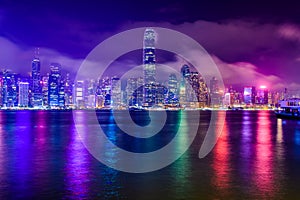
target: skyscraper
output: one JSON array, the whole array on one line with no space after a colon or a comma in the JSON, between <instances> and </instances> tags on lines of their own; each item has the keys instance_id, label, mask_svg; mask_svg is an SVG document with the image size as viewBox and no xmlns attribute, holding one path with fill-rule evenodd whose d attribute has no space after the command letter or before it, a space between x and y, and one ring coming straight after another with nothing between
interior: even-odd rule
<instances>
[{"instance_id":1,"label":"skyscraper","mask_svg":"<svg viewBox=\"0 0 300 200\"><path fill-rule=\"evenodd\" d=\"M65 98L65 105L68 107L72 107L73 105L73 84L70 78L70 75L68 74L67 73L64 85L65 87L64 86Z\"/></svg>"},{"instance_id":2,"label":"skyscraper","mask_svg":"<svg viewBox=\"0 0 300 200\"><path fill-rule=\"evenodd\" d=\"M60 64L56 63L52 63L50 66L50 72L48 84L48 97L49 105L51 108L55 108L59 106L59 101L60 77L61 76L60 69L61 68Z\"/></svg>"},{"instance_id":3,"label":"skyscraper","mask_svg":"<svg viewBox=\"0 0 300 200\"><path fill-rule=\"evenodd\" d=\"M121 105L121 82L119 78L115 77L114 76L111 80L111 99L112 103L111 103L114 108L116 108Z\"/></svg>"},{"instance_id":4,"label":"skyscraper","mask_svg":"<svg viewBox=\"0 0 300 200\"><path fill-rule=\"evenodd\" d=\"M76 107L77 108L81 109L85 107L84 98L84 81L82 80L78 80L75 85L74 96L74 103Z\"/></svg>"},{"instance_id":5,"label":"skyscraper","mask_svg":"<svg viewBox=\"0 0 300 200\"><path fill-rule=\"evenodd\" d=\"M48 75L42 77L42 92L43 106L46 107L50 104L47 103L49 103L48 98L48 86L49 78L49 74L46 74Z\"/></svg>"},{"instance_id":6,"label":"skyscraper","mask_svg":"<svg viewBox=\"0 0 300 200\"><path fill-rule=\"evenodd\" d=\"M222 96L219 90L218 80L214 77L210 80L210 103L212 107L217 107L221 106L222 102L222 100L221 102Z\"/></svg>"},{"instance_id":7,"label":"skyscraper","mask_svg":"<svg viewBox=\"0 0 300 200\"><path fill-rule=\"evenodd\" d=\"M3 85L2 90L3 106L6 107L12 107L17 106L17 100L18 102L17 95L17 76L15 73L11 73L10 71L5 70L3 73Z\"/></svg>"},{"instance_id":8,"label":"skyscraper","mask_svg":"<svg viewBox=\"0 0 300 200\"><path fill-rule=\"evenodd\" d=\"M268 103L268 90L266 86L260 86L258 90L257 91L256 100L256 104L267 105Z\"/></svg>"},{"instance_id":9,"label":"skyscraper","mask_svg":"<svg viewBox=\"0 0 300 200\"><path fill-rule=\"evenodd\" d=\"M19 82L19 89L18 93L19 91L18 100L18 106L21 107L28 107L29 101L28 96L29 98L29 83L27 82Z\"/></svg>"},{"instance_id":10,"label":"skyscraper","mask_svg":"<svg viewBox=\"0 0 300 200\"><path fill-rule=\"evenodd\" d=\"M178 83L177 78L175 74L170 74L169 77L168 84L168 88L167 103L172 105L177 104L179 103L178 94Z\"/></svg>"},{"instance_id":11,"label":"skyscraper","mask_svg":"<svg viewBox=\"0 0 300 200\"><path fill-rule=\"evenodd\" d=\"M144 33L143 50L143 54L144 74L144 80L145 84L150 84L155 83L156 68L155 67L155 36L156 38L155 31L152 29L146 29Z\"/></svg>"},{"instance_id":12,"label":"skyscraper","mask_svg":"<svg viewBox=\"0 0 300 200\"><path fill-rule=\"evenodd\" d=\"M156 35L155 30L147 28L144 33L143 50L143 63L144 83L144 105L147 106L153 106L155 102L155 94L156 88L155 90L156 77L155 54L155 41Z\"/></svg>"},{"instance_id":13,"label":"skyscraper","mask_svg":"<svg viewBox=\"0 0 300 200\"><path fill-rule=\"evenodd\" d=\"M254 104L255 102L255 87L244 87L244 103L247 104Z\"/></svg>"},{"instance_id":14,"label":"skyscraper","mask_svg":"<svg viewBox=\"0 0 300 200\"><path fill-rule=\"evenodd\" d=\"M43 105L42 94L41 76L40 73L40 66L41 66L39 58L35 57L32 61L32 106L35 107L40 107Z\"/></svg>"}]
</instances>

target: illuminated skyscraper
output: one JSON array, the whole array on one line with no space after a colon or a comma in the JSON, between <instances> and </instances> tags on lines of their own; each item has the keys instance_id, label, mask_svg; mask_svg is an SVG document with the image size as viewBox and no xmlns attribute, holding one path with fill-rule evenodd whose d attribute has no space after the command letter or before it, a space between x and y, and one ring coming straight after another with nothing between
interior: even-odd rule
<instances>
[{"instance_id":1,"label":"illuminated skyscraper","mask_svg":"<svg viewBox=\"0 0 300 200\"><path fill-rule=\"evenodd\" d=\"M155 83L156 68L155 67L155 37L156 37L155 33L153 29L146 29L144 34L143 51L143 55L144 73L144 80L145 84L150 84Z\"/></svg>"},{"instance_id":2,"label":"illuminated skyscraper","mask_svg":"<svg viewBox=\"0 0 300 200\"><path fill-rule=\"evenodd\" d=\"M76 107L77 108L81 109L85 107L84 94L84 81L82 80L78 80L75 85L74 96L74 103Z\"/></svg>"},{"instance_id":3,"label":"illuminated skyscraper","mask_svg":"<svg viewBox=\"0 0 300 200\"><path fill-rule=\"evenodd\" d=\"M19 91L18 100L18 106L21 107L28 107L29 101L29 83L27 82L19 82L19 89L18 93Z\"/></svg>"},{"instance_id":4,"label":"illuminated skyscraper","mask_svg":"<svg viewBox=\"0 0 300 200\"><path fill-rule=\"evenodd\" d=\"M247 104L254 104L255 102L255 87L244 87L244 103Z\"/></svg>"},{"instance_id":5,"label":"illuminated skyscraper","mask_svg":"<svg viewBox=\"0 0 300 200\"><path fill-rule=\"evenodd\" d=\"M48 75L42 77L42 92L43 106L46 107L47 107L49 102L48 99L48 88L49 74L46 74Z\"/></svg>"},{"instance_id":6,"label":"illuminated skyscraper","mask_svg":"<svg viewBox=\"0 0 300 200\"><path fill-rule=\"evenodd\" d=\"M39 58L35 57L32 61L32 106L35 107L40 107L43 105L42 88L41 82L40 67L41 66Z\"/></svg>"},{"instance_id":7,"label":"illuminated skyscraper","mask_svg":"<svg viewBox=\"0 0 300 200\"><path fill-rule=\"evenodd\" d=\"M256 100L256 104L258 104L267 105L268 103L268 90L266 86L260 86L258 90L257 91Z\"/></svg>"},{"instance_id":8,"label":"illuminated skyscraper","mask_svg":"<svg viewBox=\"0 0 300 200\"><path fill-rule=\"evenodd\" d=\"M50 72L48 84L48 96L49 106L54 108L59 106L59 101L60 79L61 75L60 70L61 67L60 64L56 63L52 63L50 66Z\"/></svg>"},{"instance_id":9,"label":"illuminated skyscraper","mask_svg":"<svg viewBox=\"0 0 300 200\"><path fill-rule=\"evenodd\" d=\"M187 65L183 65L181 69L181 73L183 77L183 78L187 78L191 75L189 66Z\"/></svg>"},{"instance_id":10,"label":"illuminated skyscraper","mask_svg":"<svg viewBox=\"0 0 300 200\"><path fill-rule=\"evenodd\" d=\"M64 81L61 80L59 83L58 88L58 106L61 108L65 108L65 85Z\"/></svg>"},{"instance_id":11,"label":"illuminated skyscraper","mask_svg":"<svg viewBox=\"0 0 300 200\"><path fill-rule=\"evenodd\" d=\"M17 95L17 75L8 71L5 70L3 73L3 85L2 90L3 106L6 107L13 107L17 106L17 100L18 102Z\"/></svg>"},{"instance_id":12,"label":"illuminated skyscraper","mask_svg":"<svg viewBox=\"0 0 300 200\"><path fill-rule=\"evenodd\" d=\"M119 78L115 77L114 76L111 80L111 105L116 108L121 105L121 82Z\"/></svg>"},{"instance_id":13,"label":"illuminated skyscraper","mask_svg":"<svg viewBox=\"0 0 300 200\"><path fill-rule=\"evenodd\" d=\"M179 103L178 94L178 83L177 78L175 74L170 74L169 77L168 84L168 88L167 103L172 105L177 104Z\"/></svg>"},{"instance_id":14,"label":"illuminated skyscraper","mask_svg":"<svg viewBox=\"0 0 300 200\"><path fill-rule=\"evenodd\" d=\"M220 91L219 90L218 80L214 77L210 80L210 105L213 107L218 107L222 105L222 95Z\"/></svg>"},{"instance_id":15,"label":"illuminated skyscraper","mask_svg":"<svg viewBox=\"0 0 300 200\"><path fill-rule=\"evenodd\" d=\"M68 107L72 107L73 105L73 84L70 78L70 75L68 74L67 73L64 85L65 99L65 105Z\"/></svg>"},{"instance_id":16,"label":"illuminated skyscraper","mask_svg":"<svg viewBox=\"0 0 300 200\"><path fill-rule=\"evenodd\" d=\"M143 50L143 63L144 83L144 105L147 106L153 106L155 102L155 95L156 87L155 89L156 78L155 53L155 42L156 34L154 30L152 29L146 29L144 33Z\"/></svg>"}]
</instances>

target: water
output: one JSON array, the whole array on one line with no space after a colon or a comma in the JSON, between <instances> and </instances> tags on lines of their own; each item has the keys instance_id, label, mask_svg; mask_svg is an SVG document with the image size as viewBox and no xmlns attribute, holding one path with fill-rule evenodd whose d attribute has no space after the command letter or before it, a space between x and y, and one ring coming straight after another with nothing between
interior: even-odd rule
<instances>
[{"instance_id":1,"label":"water","mask_svg":"<svg viewBox=\"0 0 300 200\"><path fill-rule=\"evenodd\" d=\"M0 199L89 199L93 198L104 199L296 199L300 194L300 121L277 119L272 111L228 111L222 134L212 152L205 158L199 159L198 154L210 117L210 112L202 112L201 116L199 132L188 151L174 163L158 171L142 174L134 174L117 171L107 167L92 157L82 144L75 129L72 112L36 111L0 111ZM103 128L107 130L107 135L119 146L125 149L140 152L147 152L160 148L175 136L171 134L164 134L149 143L124 136L113 123L111 112L100 112L98 116ZM170 126L165 127L164 133L169 133L172 129L177 130L177 125L179 112L172 112L168 114ZM142 125L140 113L131 114L138 124ZM178 148L183 145L179 143ZM193 112L189 112L190 117ZM182 142L186 142L183 137ZM134 142L134 147L130 144Z\"/></svg>"}]
</instances>

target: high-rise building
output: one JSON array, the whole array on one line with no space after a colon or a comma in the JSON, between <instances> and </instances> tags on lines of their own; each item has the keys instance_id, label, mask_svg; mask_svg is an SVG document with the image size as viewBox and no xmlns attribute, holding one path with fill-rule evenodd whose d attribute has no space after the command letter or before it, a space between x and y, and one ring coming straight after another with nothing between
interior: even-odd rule
<instances>
[{"instance_id":1,"label":"high-rise building","mask_svg":"<svg viewBox=\"0 0 300 200\"><path fill-rule=\"evenodd\" d=\"M83 80L79 80L75 83L74 96L74 103L76 107L77 108L81 109L85 107L84 94L84 82Z\"/></svg>"},{"instance_id":2,"label":"high-rise building","mask_svg":"<svg viewBox=\"0 0 300 200\"><path fill-rule=\"evenodd\" d=\"M156 74L156 70L155 61L156 63L155 56L155 44L156 34L154 30L149 28L147 29L146 29L144 33L143 48L143 63L144 83L144 101L143 99L144 106L150 107L154 105L155 103L155 94Z\"/></svg>"},{"instance_id":3,"label":"high-rise building","mask_svg":"<svg viewBox=\"0 0 300 200\"><path fill-rule=\"evenodd\" d=\"M111 105L111 78L107 77L104 78L99 80L100 94L102 94L104 98L104 106L108 107L109 106Z\"/></svg>"},{"instance_id":4,"label":"high-rise building","mask_svg":"<svg viewBox=\"0 0 300 200\"><path fill-rule=\"evenodd\" d=\"M64 85L65 99L65 103L66 107L73 107L73 84L70 78L70 75L68 74L67 73Z\"/></svg>"},{"instance_id":5,"label":"high-rise building","mask_svg":"<svg viewBox=\"0 0 300 200\"><path fill-rule=\"evenodd\" d=\"M268 103L268 90L266 86L260 86L258 90L257 89L256 102L255 101L256 104L267 105Z\"/></svg>"},{"instance_id":6,"label":"high-rise building","mask_svg":"<svg viewBox=\"0 0 300 200\"><path fill-rule=\"evenodd\" d=\"M35 57L32 61L32 92L32 106L35 107L41 107L43 104L42 85L41 84L41 76L40 74L41 66L39 58Z\"/></svg>"},{"instance_id":7,"label":"high-rise building","mask_svg":"<svg viewBox=\"0 0 300 200\"><path fill-rule=\"evenodd\" d=\"M65 84L63 80L62 79L59 83L58 88L58 106L61 108L65 108Z\"/></svg>"},{"instance_id":8,"label":"high-rise building","mask_svg":"<svg viewBox=\"0 0 300 200\"><path fill-rule=\"evenodd\" d=\"M129 78L128 80L127 78L126 93L127 105L130 106L136 105L137 103L136 88L137 90L137 79L135 78Z\"/></svg>"},{"instance_id":9,"label":"high-rise building","mask_svg":"<svg viewBox=\"0 0 300 200\"><path fill-rule=\"evenodd\" d=\"M52 63L50 66L50 72L48 84L48 97L49 105L51 108L55 108L59 107L59 99L60 81L61 73L60 71L61 65L57 63Z\"/></svg>"},{"instance_id":10,"label":"high-rise building","mask_svg":"<svg viewBox=\"0 0 300 200\"><path fill-rule=\"evenodd\" d=\"M42 77L42 93L43 105L44 107L48 107L49 104L47 103L49 103L48 98L48 86L49 78L49 74L46 74L48 75Z\"/></svg>"},{"instance_id":11,"label":"high-rise building","mask_svg":"<svg viewBox=\"0 0 300 200\"><path fill-rule=\"evenodd\" d=\"M210 80L210 105L213 107L218 107L222 105L222 95L220 91L219 90L218 80L214 77Z\"/></svg>"},{"instance_id":12,"label":"high-rise building","mask_svg":"<svg viewBox=\"0 0 300 200\"><path fill-rule=\"evenodd\" d=\"M247 104L255 104L255 98L256 94L255 87L251 86L253 87L246 86L248 87L244 87L244 103Z\"/></svg>"},{"instance_id":13,"label":"high-rise building","mask_svg":"<svg viewBox=\"0 0 300 200\"><path fill-rule=\"evenodd\" d=\"M115 108L119 107L120 105L121 107L121 83L120 79L116 77L112 77L111 82L111 105Z\"/></svg>"},{"instance_id":14,"label":"high-rise building","mask_svg":"<svg viewBox=\"0 0 300 200\"><path fill-rule=\"evenodd\" d=\"M185 64L186 65L183 65L181 69L181 73L183 78L187 78L191 75L190 72L190 67L189 66Z\"/></svg>"},{"instance_id":15,"label":"high-rise building","mask_svg":"<svg viewBox=\"0 0 300 200\"><path fill-rule=\"evenodd\" d=\"M177 78L175 74L171 74L169 75L168 84L168 92L166 101L167 101L166 103L168 104L175 105L179 104L178 93L179 95L178 88L178 82Z\"/></svg>"},{"instance_id":16,"label":"high-rise building","mask_svg":"<svg viewBox=\"0 0 300 200\"><path fill-rule=\"evenodd\" d=\"M28 107L29 103L29 83L27 82L19 82L18 85L19 85L19 89L18 94L19 92L18 99L18 106L21 107Z\"/></svg>"},{"instance_id":17,"label":"high-rise building","mask_svg":"<svg viewBox=\"0 0 300 200\"><path fill-rule=\"evenodd\" d=\"M2 90L3 106L6 107L14 107L18 105L17 93L18 89L17 80L17 76L16 74L6 70L3 73L3 86Z\"/></svg>"}]
</instances>

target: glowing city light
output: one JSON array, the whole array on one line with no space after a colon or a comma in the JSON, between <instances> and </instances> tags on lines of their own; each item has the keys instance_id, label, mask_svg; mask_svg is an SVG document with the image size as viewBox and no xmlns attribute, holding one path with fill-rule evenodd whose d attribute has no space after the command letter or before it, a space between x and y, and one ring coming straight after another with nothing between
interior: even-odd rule
<instances>
[{"instance_id":1,"label":"glowing city light","mask_svg":"<svg viewBox=\"0 0 300 200\"><path fill-rule=\"evenodd\" d=\"M268 88L264 85L261 85L260 87L261 89L265 89Z\"/></svg>"}]
</instances>

